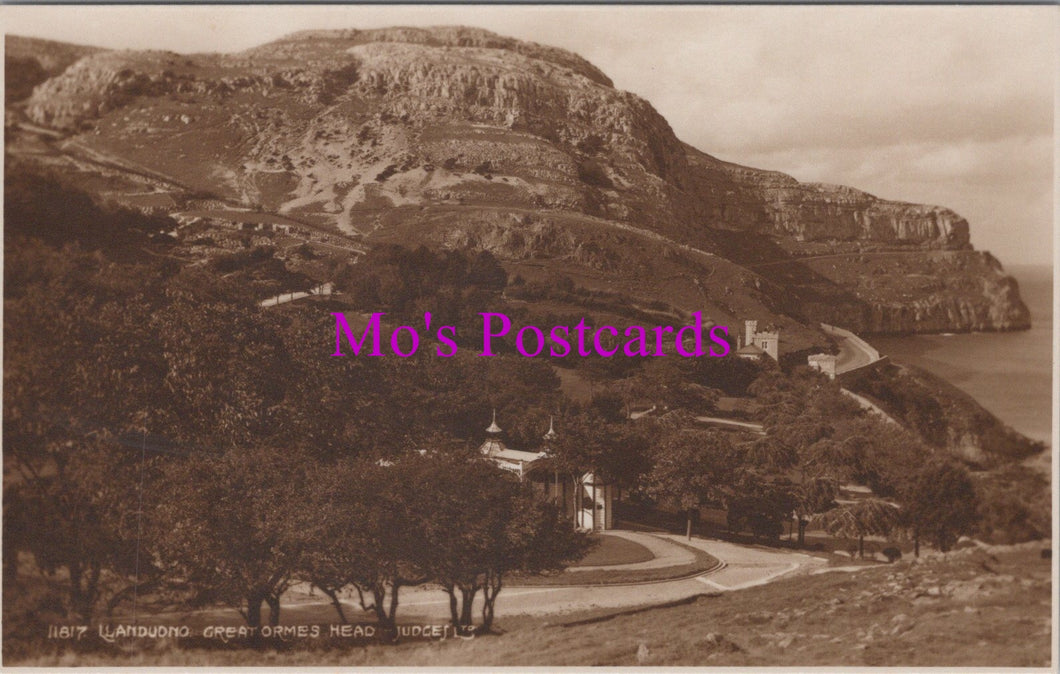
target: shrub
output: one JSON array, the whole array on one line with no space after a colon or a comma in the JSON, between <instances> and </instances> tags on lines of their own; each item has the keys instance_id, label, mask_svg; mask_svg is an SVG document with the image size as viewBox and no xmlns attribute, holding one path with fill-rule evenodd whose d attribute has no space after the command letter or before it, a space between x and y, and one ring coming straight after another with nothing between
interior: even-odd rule
<instances>
[{"instance_id":1,"label":"shrub","mask_svg":"<svg viewBox=\"0 0 1060 674\"><path fill-rule=\"evenodd\" d=\"M588 155L595 155L604 147L604 140L595 134L591 134L576 144L577 149L581 152Z\"/></svg>"},{"instance_id":2,"label":"shrub","mask_svg":"<svg viewBox=\"0 0 1060 674\"><path fill-rule=\"evenodd\" d=\"M381 183L386 181L386 180L397 172L397 165L391 164L376 176L375 180Z\"/></svg>"},{"instance_id":3,"label":"shrub","mask_svg":"<svg viewBox=\"0 0 1060 674\"><path fill-rule=\"evenodd\" d=\"M587 160L579 163L578 176L581 181L587 184L605 188L613 188L613 183L607 175L606 171L600 163L594 160Z\"/></svg>"}]
</instances>

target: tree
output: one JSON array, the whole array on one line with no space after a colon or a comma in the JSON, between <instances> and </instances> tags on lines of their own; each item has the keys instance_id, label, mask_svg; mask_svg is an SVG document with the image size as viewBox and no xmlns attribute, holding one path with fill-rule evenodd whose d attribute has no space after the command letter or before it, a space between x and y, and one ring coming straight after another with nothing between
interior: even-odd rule
<instances>
[{"instance_id":1,"label":"tree","mask_svg":"<svg viewBox=\"0 0 1060 674\"><path fill-rule=\"evenodd\" d=\"M562 571L570 564L582 558L594 544L588 534L575 531L564 518L555 504L538 501L523 488L516 501L514 516L507 522L503 537L495 541L482 581L484 599L482 629L487 632L491 629L495 613L495 604L506 574L515 571L531 574Z\"/></svg>"},{"instance_id":2,"label":"tree","mask_svg":"<svg viewBox=\"0 0 1060 674\"><path fill-rule=\"evenodd\" d=\"M825 512L835 506L835 499L838 493L838 485L836 481L827 478L817 477L803 482L796 487L794 494L796 501L796 507L795 514L798 521L798 547L805 547L805 533L807 526L814 515Z\"/></svg>"},{"instance_id":3,"label":"tree","mask_svg":"<svg viewBox=\"0 0 1060 674\"><path fill-rule=\"evenodd\" d=\"M502 291L507 284L507 274L503 268L490 251L483 250L478 253L471 262L467 277L467 282L472 285L477 285L491 290Z\"/></svg>"},{"instance_id":4,"label":"tree","mask_svg":"<svg viewBox=\"0 0 1060 674\"><path fill-rule=\"evenodd\" d=\"M643 429L626 419L603 415L594 402L594 407L564 417L558 421L556 429L559 437L553 444L558 462L580 475L588 471L616 485L633 486L650 468L650 455L647 441Z\"/></svg>"},{"instance_id":5,"label":"tree","mask_svg":"<svg viewBox=\"0 0 1060 674\"><path fill-rule=\"evenodd\" d=\"M515 497L518 487L517 478L482 459L463 461L448 457L434 457L434 478L430 486L429 498L424 499L422 508L416 514L423 526L431 576L449 594L452 625L461 633L470 632L473 626L472 608L475 597L483 586L483 577L495 555L503 550L495 550L505 539L507 522L515 515Z\"/></svg>"},{"instance_id":6,"label":"tree","mask_svg":"<svg viewBox=\"0 0 1060 674\"><path fill-rule=\"evenodd\" d=\"M906 511L904 521L912 530L915 543L915 552L919 556L919 542L922 536L943 552L947 552L955 545L960 536L972 533L979 518L977 493L967 470L953 463L933 463L928 465L910 481L903 494L903 500Z\"/></svg>"},{"instance_id":7,"label":"tree","mask_svg":"<svg viewBox=\"0 0 1060 674\"><path fill-rule=\"evenodd\" d=\"M744 460L750 468L770 472L783 472L798 465L800 460L799 454L796 448L774 435L766 435L751 442L744 456Z\"/></svg>"},{"instance_id":8,"label":"tree","mask_svg":"<svg viewBox=\"0 0 1060 674\"><path fill-rule=\"evenodd\" d=\"M783 523L789 520L797 502L795 497L786 489L774 484L764 483L749 485L745 480L738 489L739 494L728 499L727 525L730 531L740 531L746 528L750 529L754 538L777 539L783 531Z\"/></svg>"},{"instance_id":9,"label":"tree","mask_svg":"<svg viewBox=\"0 0 1060 674\"><path fill-rule=\"evenodd\" d=\"M584 554L589 546L587 536L574 531L552 504L541 502L512 474L479 457L469 459L435 454L430 459L433 479L421 503L425 508L416 514L424 528L424 546L428 551L428 567L432 579L449 593L451 618L458 631L466 633L474 630L472 608L476 595L481 592L483 597L481 632L490 630L495 616L495 604L507 575L516 571L536 573L561 569Z\"/></svg>"},{"instance_id":10,"label":"tree","mask_svg":"<svg viewBox=\"0 0 1060 674\"><path fill-rule=\"evenodd\" d=\"M162 383L166 398L159 400L165 426L154 430L178 441L212 449L225 449L256 444L278 432L276 415L289 383L290 358L275 327L258 307L238 291L204 273L193 269L177 276L166 287L166 306L155 313L151 322L156 347L163 354L165 367Z\"/></svg>"},{"instance_id":11,"label":"tree","mask_svg":"<svg viewBox=\"0 0 1060 674\"><path fill-rule=\"evenodd\" d=\"M887 497L896 496L909 478L922 470L926 461L933 461L933 451L907 429L885 422L874 416L866 416L845 425L849 431L862 437L866 445L859 477L878 495Z\"/></svg>"},{"instance_id":12,"label":"tree","mask_svg":"<svg viewBox=\"0 0 1060 674\"><path fill-rule=\"evenodd\" d=\"M36 167L20 162L17 168L8 164L4 177L4 224L5 252L16 252L23 244L11 245L11 236L33 237L57 248L76 242L88 250L101 250L112 259L129 259L143 252L138 249L147 242L147 234L174 230L177 223L168 216L147 216L136 211L118 208L104 208L96 204L88 193L68 186L53 175L41 174ZM7 162L19 162L12 157L8 157Z\"/></svg>"},{"instance_id":13,"label":"tree","mask_svg":"<svg viewBox=\"0 0 1060 674\"><path fill-rule=\"evenodd\" d=\"M815 515L813 521L819 523L829 534L846 538L857 538L859 543L858 552L862 559L864 555L864 537L870 535L886 536L891 534L899 523L899 507L890 502L875 498L870 498L842 504L835 508Z\"/></svg>"},{"instance_id":14,"label":"tree","mask_svg":"<svg viewBox=\"0 0 1060 674\"><path fill-rule=\"evenodd\" d=\"M139 534L137 509L142 455L117 441L126 433L149 425L156 416L151 401L158 399L163 366L149 330L150 317L158 298L161 273L141 266L109 263L101 254L82 254L73 249L55 251L29 242L5 258L4 375L5 567L14 568L20 550L32 553L37 569L65 588L65 613L91 623L103 596L119 597L136 571ZM145 553L141 578L154 576L149 558ZM6 578L18 582L17 570Z\"/></svg>"},{"instance_id":15,"label":"tree","mask_svg":"<svg viewBox=\"0 0 1060 674\"><path fill-rule=\"evenodd\" d=\"M667 357L648 360L642 365L642 371L636 378L636 386L639 396L646 397L662 409L677 408L689 410L695 413L703 413L714 409L718 398L717 391L712 388L707 388L711 385L697 374L697 369L703 367L697 362L703 360L727 360L729 359Z\"/></svg>"},{"instance_id":16,"label":"tree","mask_svg":"<svg viewBox=\"0 0 1060 674\"><path fill-rule=\"evenodd\" d=\"M721 499L726 493L736 462L736 458L732 445L724 435L716 431L692 430L675 430L668 434L655 452L654 465L648 476L645 491L657 501L687 513L686 537L691 538L693 517L697 515L700 507Z\"/></svg>"},{"instance_id":17,"label":"tree","mask_svg":"<svg viewBox=\"0 0 1060 674\"><path fill-rule=\"evenodd\" d=\"M644 429L620 415L608 416L597 404L585 409L579 409L557 420L556 427L558 438L551 443L551 462L555 471L566 473L576 485L580 485L587 472L596 478L616 486L634 486L650 468L650 456ZM572 511L576 517L581 510L582 488L572 490Z\"/></svg>"},{"instance_id":18,"label":"tree","mask_svg":"<svg viewBox=\"0 0 1060 674\"><path fill-rule=\"evenodd\" d=\"M401 588L421 584L430 579L427 570L429 547L425 542L427 533L422 513L427 510L434 494L433 487L434 476L429 461L415 452L407 452L389 459L374 461L363 458L320 466L319 485L311 493L312 515L306 523L306 544L301 561L301 569L306 578L330 597L341 619L347 620L337 595L343 588L351 586L357 590L362 609L374 614L383 634L393 638L396 633L396 622Z\"/></svg>"},{"instance_id":19,"label":"tree","mask_svg":"<svg viewBox=\"0 0 1060 674\"><path fill-rule=\"evenodd\" d=\"M196 603L219 601L236 606L249 627L261 628L263 603L270 607L269 624L279 624L281 595L286 591L300 565L308 531L305 524L313 512L307 510L308 459L284 448L263 447L230 450L215 458L201 453L169 462L154 504L152 523L158 543L158 560L166 565L170 578L184 578L196 592Z\"/></svg>"},{"instance_id":20,"label":"tree","mask_svg":"<svg viewBox=\"0 0 1060 674\"><path fill-rule=\"evenodd\" d=\"M280 335L290 359L285 374L284 401L272 411L277 441L286 446L300 447L324 462L371 452L376 444L391 442L396 431L393 415L386 414L389 406L383 396L386 391L384 377L386 371L379 359L345 358L330 357L335 347L325 337L334 331L334 318L316 308L292 305L285 311L267 315L271 327Z\"/></svg>"},{"instance_id":21,"label":"tree","mask_svg":"<svg viewBox=\"0 0 1060 674\"><path fill-rule=\"evenodd\" d=\"M495 616L495 604L507 575L515 571L535 573L559 569L583 555L588 545L586 536L575 532L551 504L540 503L516 477L480 457L428 450L423 456L415 452L383 462L351 462L329 468L324 488L317 491L312 510L317 513L306 537L310 540L302 559L303 574L331 598L341 620L346 620L337 592L348 585L357 588L363 609L374 613L384 632L394 633L400 588L429 581L439 584L449 594L451 621L461 634L475 631L473 605L480 592L483 598L481 631L489 631Z\"/></svg>"},{"instance_id":22,"label":"tree","mask_svg":"<svg viewBox=\"0 0 1060 674\"><path fill-rule=\"evenodd\" d=\"M91 624L95 620L101 598L120 596L129 579L135 575L144 580L157 578L156 569L146 552L142 564L137 563L137 453L123 451L110 442L87 438L63 453L55 453L54 472L32 470L5 488L4 529L5 565L17 563L17 550L32 552L36 568L66 587L66 616ZM8 597L14 596L14 587L7 585Z\"/></svg>"},{"instance_id":23,"label":"tree","mask_svg":"<svg viewBox=\"0 0 1060 674\"><path fill-rule=\"evenodd\" d=\"M1052 502L1049 476L1029 466L1018 464L1013 464L977 477L976 486L979 496L979 509L980 519L977 529L978 536L991 543L1011 544L1048 538L1051 527Z\"/></svg>"},{"instance_id":24,"label":"tree","mask_svg":"<svg viewBox=\"0 0 1060 674\"><path fill-rule=\"evenodd\" d=\"M708 358L691 359L695 380L704 386L714 389L719 389L729 396L743 396L747 394L748 388L763 369L757 362L747 359L734 357Z\"/></svg>"},{"instance_id":25,"label":"tree","mask_svg":"<svg viewBox=\"0 0 1060 674\"><path fill-rule=\"evenodd\" d=\"M856 436L849 436L843 439L832 437L821 438L806 448L802 460L804 468L803 473L816 477L827 477L837 482L855 479L862 473L866 454L866 444L863 438Z\"/></svg>"}]
</instances>

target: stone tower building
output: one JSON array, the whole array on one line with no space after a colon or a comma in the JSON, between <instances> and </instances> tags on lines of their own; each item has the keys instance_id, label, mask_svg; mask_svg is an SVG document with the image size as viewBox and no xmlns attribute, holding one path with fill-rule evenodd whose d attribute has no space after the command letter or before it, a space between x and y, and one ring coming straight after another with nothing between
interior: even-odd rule
<instances>
[{"instance_id":1,"label":"stone tower building","mask_svg":"<svg viewBox=\"0 0 1060 674\"><path fill-rule=\"evenodd\" d=\"M758 324L757 320L745 320L745 345L753 345L759 348L775 361L779 359L779 330L775 329L767 332L760 332L756 329Z\"/></svg>"}]
</instances>

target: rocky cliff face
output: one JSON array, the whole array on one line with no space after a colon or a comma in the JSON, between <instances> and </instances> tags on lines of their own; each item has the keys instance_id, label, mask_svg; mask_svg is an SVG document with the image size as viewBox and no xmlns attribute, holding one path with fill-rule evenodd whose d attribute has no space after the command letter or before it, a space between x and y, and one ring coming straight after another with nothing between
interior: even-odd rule
<instances>
[{"instance_id":1,"label":"rocky cliff face","mask_svg":"<svg viewBox=\"0 0 1060 674\"><path fill-rule=\"evenodd\" d=\"M912 331L924 333L985 331L1025 329L1031 325L1029 312L1020 298L1016 281L1011 277L996 273L979 278L980 287L969 293L959 294L937 294L907 303L876 302L869 305L859 329L864 333L887 334L904 334Z\"/></svg>"},{"instance_id":2,"label":"rocky cliff face","mask_svg":"<svg viewBox=\"0 0 1060 674\"><path fill-rule=\"evenodd\" d=\"M468 28L402 29L304 32L236 55L109 52L89 55L37 87L24 108L32 121L68 131L77 145L174 178L180 183L225 198L333 226L349 234L376 237L431 208L456 209L468 214L494 211L519 217L529 211L570 213L652 233L678 244L718 254L721 234L750 252L760 249L764 239L780 242L782 254L806 255L809 244L855 244L879 250L895 247L914 257L920 251L968 251L968 223L950 209L882 200L853 188L804 183L784 174L727 163L683 144L649 102L615 88L602 72L575 54ZM878 277L871 292L835 306L833 312L861 316L856 327L885 332L1022 327L1027 316L1015 288L997 268L981 265L979 285L965 284L957 297L945 286L909 298ZM815 269L816 283L850 283Z\"/></svg>"},{"instance_id":3,"label":"rocky cliff face","mask_svg":"<svg viewBox=\"0 0 1060 674\"><path fill-rule=\"evenodd\" d=\"M714 226L790 238L798 242L829 241L859 241L871 243L910 245L931 249L963 249L969 245L968 222L948 208L884 200L851 187L799 182L787 174L742 166L722 161L691 148L685 148L693 176L691 183L699 196L700 215Z\"/></svg>"}]
</instances>

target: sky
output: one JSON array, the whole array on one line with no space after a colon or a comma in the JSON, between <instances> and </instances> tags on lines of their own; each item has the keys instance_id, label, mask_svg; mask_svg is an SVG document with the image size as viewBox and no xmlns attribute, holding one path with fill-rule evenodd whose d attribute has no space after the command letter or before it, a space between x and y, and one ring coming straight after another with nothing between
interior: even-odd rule
<instances>
[{"instance_id":1,"label":"sky","mask_svg":"<svg viewBox=\"0 0 1060 674\"><path fill-rule=\"evenodd\" d=\"M242 50L299 29L463 24L569 49L582 55L611 77L617 87L645 97L670 123L679 138L721 159L784 172L800 180L851 185L883 198L948 206L969 220L974 247L991 251L1005 264L1052 264L1055 248L1054 115L1060 54L1060 7L1054 6L833 6L354 6L182 7L113 6L103 7L0 6L0 24L5 32L115 48L162 49L185 52Z\"/></svg>"}]
</instances>

